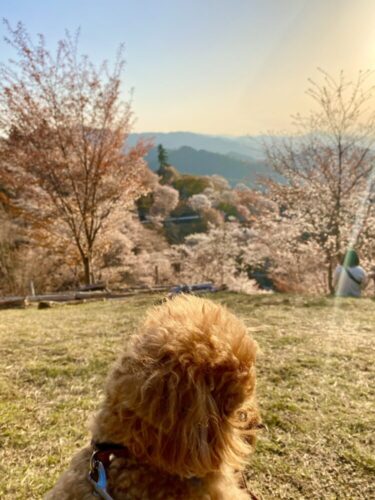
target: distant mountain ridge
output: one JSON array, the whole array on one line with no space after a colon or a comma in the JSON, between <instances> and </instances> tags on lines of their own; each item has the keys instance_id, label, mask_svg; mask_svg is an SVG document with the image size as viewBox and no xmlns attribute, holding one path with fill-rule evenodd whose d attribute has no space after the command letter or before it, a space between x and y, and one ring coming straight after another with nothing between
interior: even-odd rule
<instances>
[{"instance_id":1,"label":"distant mountain ridge","mask_svg":"<svg viewBox=\"0 0 375 500\"><path fill-rule=\"evenodd\" d=\"M263 136L253 137L240 136L238 137L218 136L188 132L170 132L166 133L158 132L146 132L142 133L134 133L129 135L129 144L134 145L140 139L151 139L155 145L162 144L167 149L178 149L184 146L188 146L196 150L204 150L210 152L227 155L230 154L238 154L251 159L263 159L264 157L262 144Z\"/></svg>"},{"instance_id":2,"label":"distant mountain ridge","mask_svg":"<svg viewBox=\"0 0 375 500\"><path fill-rule=\"evenodd\" d=\"M200 175L220 175L226 178L232 186L242 182L248 185L255 185L259 176L267 176L272 174L264 161L250 159L245 161L228 155L224 155L203 150L197 150L188 146L183 146L178 149L172 150L167 149L169 162L172 166L176 167L178 171L185 174ZM146 158L152 170L157 170L159 166L157 155L157 149L154 147Z\"/></svg>"},{"instance_id":3,"label":"distant mountain ridge","mask_svg":"<svg viewBox=\"0 0 375 500\"><path fill-rule=\"evenodd\" d=\"M250 185L256 184L258 176L274 176L273 172L266 164L261 147L261 138L213 136L188 132L154 133L131 133L128 140L129 147L135 145L138 140L143 139L151 140L155 146L150 152L146 159L153 170L157 170L158 164L156 146L161 143L167 150L169 162L178 169L181 173L197 175L210 175L217 174L226 178L232 186L240 182Z\"/></svg>"}]
</instances>

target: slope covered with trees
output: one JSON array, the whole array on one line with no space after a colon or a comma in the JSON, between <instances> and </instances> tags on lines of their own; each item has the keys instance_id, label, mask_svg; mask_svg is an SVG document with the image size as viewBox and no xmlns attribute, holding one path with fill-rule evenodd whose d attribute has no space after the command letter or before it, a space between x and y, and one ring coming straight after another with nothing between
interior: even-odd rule
<instances>
[{"instance_id":1,"label":"slope covered with trees","mask_svg":"<svg viewBox=\"0 0 375 500\"><path fill-rule=\"evenodd\" d=\"M52 54L42 36L35 45L21 24L14 29L9 26L9 41L16 50L17 58L0 67L0 289L2 293L27 293L31 282L37 291L59 290L103 279L113 286L186 282L208 280L235 290L255 291L257 282L284 291L333 292L332 272L343 252L351 246L359 250L365 267L369 267L375 258L374 137L375 115L372 109L373 87L368 73L360 73L356 81L348 81L342 73L337 80L324 73L308 92L314 103L311 113L295 119L295 134L288 138L270 138L265 144L266 172L275 172L262 180L261 188L257 190L243 182L230 184L228 177L236 178L220 160L220 155L198 151L197 158L211 175L193 175L201 169L191 160L185 174L175 163L174 152L159 144L155 165L151 170L145 159L151 145L146 143L128 144L131 121L131 107L121 99L122 53L111 71L106 65L96 69L86 57L79 57L77 39L68 35ZM244 169L243 160L233 160Z\"/></svg>"},{"instance_id":2,"label":"slope covered with trees","mask_svg":"<svg viewBox=\"0 0 375 500\"><path fill-rule=\"evenodd\" d=\"M169 161L173 165L182 173L196 175L220 175L226 178L230 184L234 187L237 183L242 182L250 186L256 186L259 176L274 176L278 178L277 174L269 167L264 159L254 159L250 157L239 157L234 154L220 154L204 150L197 150L188 146L183 146L177 149L167 149ZM156 171L158 168L158 155L156 149L152 149L146 158L151 168Z\"/></svg>"}]
</instances>

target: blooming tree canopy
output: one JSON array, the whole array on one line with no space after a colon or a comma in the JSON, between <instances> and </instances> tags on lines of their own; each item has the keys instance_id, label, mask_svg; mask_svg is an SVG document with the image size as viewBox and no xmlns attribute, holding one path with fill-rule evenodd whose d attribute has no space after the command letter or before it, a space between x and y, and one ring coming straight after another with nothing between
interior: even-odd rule
<instances>
[{"instance_id":1,"label":"blooming tree canopy","mask_svg":"<svg viewBox=\"0 0 375 500\"><path fill-rule=\"evenodd\" d=\"M141 143L131 149L124 147L131 127L131 111L128 103L123 101L121 83L124 61L121 48L112 70L104 62L98 69L86 57L78 54L78 37L68 35L59 41L55 55L47 49L43 35L35 45L21 23L14 29L6 22L9 34L8 43L17 51L16 59L0 66L0 133L2 140L0 151L1 170L10 183L19 209L33 229L33 237L44 244L54 241L73 243L82 265L85 282L89 284L92 278L91 262L98 235L105 231L112 213L127 207L147 189L147 169L143 157L149 148Z\"/></svg>"},{"instance_id":2,"label":"blooming tree canopy","mask_svg":"<svg viewBox=\"0 0 375 500\"><path fill-rule=\"evenodd\" d=\"M323 255L327 273L327 283L330 291L333 291L332 273L334 263L342 252L350 245L361 246L368 231L372 211L371 198L375 179L373 175L374 161L374 136L375 114L368 109L373 95L373 89L368 83L369 73L360 73L356 81L348 81L342 72L337 80L324 72L322 84L312 82L308 94L315 100L316 107L307 117L295 116L296 135L283 140L274 138L264 144L269 164L283 177L284 182L267 181L266 185L270 200L277 204L279 213L286 224L293 225L297 243L302 248L308 242L313 242Z\"/></svg>"}]
</instances>

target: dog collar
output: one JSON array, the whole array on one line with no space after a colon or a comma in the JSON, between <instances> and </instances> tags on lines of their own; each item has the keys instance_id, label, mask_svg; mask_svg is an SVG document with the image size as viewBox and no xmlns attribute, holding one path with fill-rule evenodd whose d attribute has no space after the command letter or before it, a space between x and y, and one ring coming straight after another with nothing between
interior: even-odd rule
<instances>
[{"instance_id":1,"label":"dog collar","mask_svg":"<svg viewBox=\"0 0 375 500\"><path fill-rule=\"evenodd\" d=\"M114 443L100 443L92 442L93 452L90 461L90 470L88 476L88 480L92 485L96 493L102 498L106 500L113 500L107 491L107 469L114 458L129 458L131 455L127 447Z\"/></svg>"},{"instance_id":2,"label":"dog collar","mask_svg":"<svg viewBox=\"0 0 375 500\"><path fill-rule=\"evenodd\" d=\"M109 442L105 442L101 443L97 442L92 442L93 454L91 460L97 460L103 463L104 467L107 469L111 462L115 458L128 458L132 456L129 450L126 446L120 444Z\"/></svg>"},{"instance_id":3,"label":"dog collar","mask_svg":"<svg viewBox=\"0 0 375 500\"><path fill-rule=\"evenodd\" d=\"M107 492L107 469L114 458L129 458L132 456L129 450L126 446L115 443L107 442L100 443L96 442L92 442L93 452L90 461L90 470L88 476L88 480L92 485L97 495L105 500L114 500ZM241 475L242 488L246 490L252 500L258 500L258 498L255 494L251 492L247 484L246 478L243 471ZM193 477L189 480L196 484L200 483L202 479L197 477Z\"/></svg>"}]
</instances>

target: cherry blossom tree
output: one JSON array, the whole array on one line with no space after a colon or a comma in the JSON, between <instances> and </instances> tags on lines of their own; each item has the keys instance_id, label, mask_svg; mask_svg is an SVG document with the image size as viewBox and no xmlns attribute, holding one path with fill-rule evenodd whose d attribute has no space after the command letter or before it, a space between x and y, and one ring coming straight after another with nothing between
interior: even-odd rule
<instances>
[{"instance_id":1,"label":"cherry blossom tree","mask_svg":"<svg viewBox=\"0 0 375 500\"><path fill-rule=\"evenodd\" d=\"M104 237L97 242L100 249L98 253L96 266L99 270L101 278L115 286L132 285L151 285L172 282L172 266L168 253L169 246L163 233L153 226L142 224L135 208L126 212L113 226L113 230L109 236Z\"/></svg>"},{"instance_id":2,"label":"cherry blossom tree","mask_svg":"<svg viewBox=\"0 0 375 500\"><path fill-rule=\"evenodd\" d=\"M0 134L2 138L0 153L0 164L3 175L10 181L17 207L32 230L33 238L39 240L41 245L51 244L63 250L66 245L72 245L81 262L85 284L92 281L92 261L98 236L111 228L109 222L113 213L127 209L135 199L147 191L147 167L143 159L149 145L140 143L131 150L125 146L132 122L131 106L122 99L122 75L124 62L121 48L112 69L104 62L98 69L85 57L78 54L78 37L68 35L59 41L55 55L48 50L42 34L35 45L21 23L14 29L6 22L9 34L6 40L15 50L18 57L0 66Z\"/></svg>"},{"instance_id":3,"label":"cherry blossom tree","mask_svg":"<svg viewBox=\"0 0 375 500\"><path fill-rule=\"evenodd\" d=\"M332 275L334 266L339 255L350 245L360 246L364 244L364 237L371 212L370 195L373 191L374 181L373 173L374 155L373 151L374 137L375 113L369 109L373 95L373 88L369 83L370 73L360 73L355 81L348 81L342 72L337 79L323 72L323 81L318 83L312 81L308 93L315 102L315 108L305 117L299 115L295 117L296 135L283 140L276 138L265 143L265 149L268 161L275 171L283 177L284 182L267 181L266 185L270 200L277 204L279 212L284 220L295 228L297 242L301 248L306 248L306 242L312 242L323 256L329 292L333 291Z\"/></svg>"},{"instance_id":4,"label":"cherry blossom tree","mask_svg":"<svg viewBox=\"0 0 375 500\"><path fill-rule=\"evenodd\" d=\"M248 293L254 293L258 291L255 281L248 278L247 268L251 259L251 253L249 253L249 243L253 236L252 231L235 221L222 223L219 227L211 226L208 232L189 235L185 240L184 244L173 247L170 254L171 261L180 262L181 268L179 276L180 281L189 282L211 281L218 285L226 285L230 290Z\"/></svg>"},{"instance_id":5,"label":"cherry blossom tree","mask_svg":"<svg viewBox=\"0 0 375 500\"><path fill-rule=\"evenodd\" d=\"M202 212L204 213L212 207L212 205L211 201L206 194L202 193L201 193L193 195L189 199L189 204L193 210L199 213Z\"/></svg>"},{"instance_id":6,"label":"cherry blossom tree","mask_svg":"<svg viewBox=\"0 0 375 500\"><path fill-rule=\"evenodd\" d=\"M161 221L165 219L177 206L179 201L179 192L171 186L165 185L157 184L153 190L153 203L150 209L150 215L154 220Z\"/></svg>"}]
</instances>

